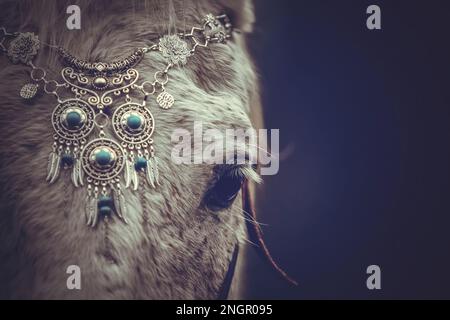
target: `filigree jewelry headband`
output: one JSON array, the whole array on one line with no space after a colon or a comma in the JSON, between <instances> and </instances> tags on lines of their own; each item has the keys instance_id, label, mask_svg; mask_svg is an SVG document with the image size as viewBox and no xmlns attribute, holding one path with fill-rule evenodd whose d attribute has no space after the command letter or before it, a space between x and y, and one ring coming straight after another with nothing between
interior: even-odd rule
<instances>
[{"instance_id":1,"label":"filigree jewelry headband","mask_svg":"<svg viewBox=\"0 0 450 320\"><path fill-rule=\"evenodd\" d=\"M174 103L174 98L165 88L169 80L168 73L171 68L186 64L189 57L195 53L198 47L206 47L212 43L223 43L232 36L232 27L226 15L216 16L208 13L200 27L193 27L190 32L164 36L159 39L159 43L146 47L137 49L127 58L110 63L100 62L88 62L76 58L59 46L58 52L63 64L60 82L48 78L45 69L35 66L33 60L39 51L41 43L34 33L10 33L4 27L0 27L0 50L6 53L12 62L25 64L31 68L30 75L32 82L23 86L19 94L25 99L33 99L41 85L45 93L56 97L58 104L54 109L51 118L54 131L54 140L48 160L47 181L52 184L58 179L61 169L71 169L71 182L76 187L86 186L86 217L88 225L94 227L100 217L108 218L113 212L126 223L127 210L122 188L131 187L135 192L139 187L139 175L154 189L159 183L158 161L156 156L152 138L155 128L155 120L146 102L149 95L155 96L157 104L164 109L170 109ZM165 69L154 73L154 81L145 81L139 84L139 73L135 68L147 53L153 51L159 51L167 62ZM108 124L112 125L114 136L109 138L104 129ZM132 93L138 93L144 97L138 102L132 100ZM70 96L63 99L60 94L62 90ZM109 107L113 113L111 117L105 111Z\"/></svg>"}]
</instances>

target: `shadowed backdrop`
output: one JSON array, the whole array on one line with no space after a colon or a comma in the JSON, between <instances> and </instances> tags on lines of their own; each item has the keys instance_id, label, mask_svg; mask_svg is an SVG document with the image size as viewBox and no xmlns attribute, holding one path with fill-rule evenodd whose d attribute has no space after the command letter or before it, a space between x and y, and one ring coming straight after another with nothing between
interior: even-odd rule
<instances>
[{"instance_id":1,"label":"shadowed backdrop","mask_svg":"<svg viewBox=\"0 0 450 320\"><path fill-rule=\"evenodd\" d=\"M284 0L280 1L256 1L257 25L251 40L253 53L261 76L266 128L280 128L281 150L285 150L278 175L265 178L259 205L259 215L261 222L270 224L264 230L265 237L274 257L299 283L298 288L292 288L278 277L254 254L249 269L248 298L450 298L450 232L450 158L449 147L450 93L449 86L450 64L449 32L450 8L448 1L378 1ZM382 31L371 31L366 28L366 8L372 4L380 5L382 13ZM381 266L381 291L369 291L366 287L366 268L373 264Z\"/></svg>"}]
</instances>

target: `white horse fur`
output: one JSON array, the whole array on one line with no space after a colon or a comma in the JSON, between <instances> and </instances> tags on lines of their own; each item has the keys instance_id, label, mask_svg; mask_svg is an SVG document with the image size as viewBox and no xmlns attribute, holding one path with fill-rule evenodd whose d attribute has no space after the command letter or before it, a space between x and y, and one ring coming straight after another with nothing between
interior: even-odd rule
<instances>
[{"instance_id":1,"label":"white horse fur","mask_svg":"<svg viewBox=\"0 0 450 320\"><path fill-rule=\"evenodd\" d=\"M28 103L20 98L19 89L30 80L27 66L12 64L4 54L0 59L0 297L14 299L215 299L218 294L228 268L235 244L244 241L246 235L239 196L230 208L216 213L202 207L202 198L214 176L214 165L175 165L171 160L171 133L176 127L192 131L194 121L203 121L204 129L248 128L252 126L252 118L259 119L260 114L257 81L252 63L246 49L245 33L250 32L254 18L251 1L176 0L118 1L25 1L0 0L0 23L10 30L31 31L38 34L42 42L62 46L77 57L92 61L112 61L126 56L136 48L148 45L148 39L197 26L206 13L228 13L241 34L235 33L231 41L198 51L185 66L172 69L167 89L177 100L171 110L162 110L150 99L150 107L156 121L154 145L160 161L161 185L156 190L146 186L143 203L136 192L126 189L125 194L129 210L127 226L113 215L109 232L112 258L104 255L104 234L101 223L94 229L87 227L84 212L86 189L74 187L70 182L69 170L64 171L56 183L50 186L45 182L47 159L52 143L51 113L57 103L55 97L43 94ZM58 78L61 67L54 50L43 45L34 64L49 70L49 77ZM155 71L164 69L164 59L157 51L147 55L137 68L142 79L151 80ZM66 25L66 7L77 3L81 9L81 30L67 30ZM77 264L81 270L81 290L69 290L66 285L67 277L66 268ZM242 288L242 256L239 260L230 298L238 298ZM148 216L148 224L143 219L144 215Z\"/></svg>"}]
</instances>

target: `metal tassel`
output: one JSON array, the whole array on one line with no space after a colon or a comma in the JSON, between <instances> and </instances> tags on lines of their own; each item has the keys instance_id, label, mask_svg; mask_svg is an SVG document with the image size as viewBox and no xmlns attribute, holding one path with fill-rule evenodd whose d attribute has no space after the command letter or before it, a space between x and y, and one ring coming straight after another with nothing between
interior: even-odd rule
<instances>
[{"instance_id":1,"label":"metal tassel","mask_svg":"<svg viewBox=\"0 0 450 320\"><path fill-rule=\"evenodd\" d=\"M149 184L154 188L155 188L155 181L153 165L151 160L148 160L148 162L146 172L146 177Z\"/></svg>"},{"instance_id":2,"label":"metal tassel","mask_svg":"<svg viewBox=\"0 0 450 320\"><path fill-rule=\"evenodd\" d=\"M113 197L114 203L114 207L116 212L119 217L119 218L123 220L123 216L122 211L120 207L120 205L119 192L115 190L114 193Z\"/></svg>"},{"instance_id":3,"label":"metal tassel","mask_svg":"<svg viewBox=\"0 0 450 320\"><path fill-rule=\"evenodd\" d=\"M72 181L75 187L77 187L79 186L78 181L78 162L80 162L76 159L74 159L74 162L71 175Z\"/></svg>"},{"instance_id":4,"label":"metal tassel","mask_svg":"<svg viewBox=\"0 0 450 320\"><path fill-rule=\"evenodd\" d=\"M86 216L87 222L86 222L88 226L92 226L93 227L95 225L94 222L95 221L98 214L97 209L97 200L96 198L91 196L87 196L86 203Z\"/></svg>"},{"instance_id":5,"label":"metal tassel","mask_svg":"<svg viewBox=\"0 0 450 320\"><path fill-rule=\"evenodd\" d=\"M131 178L131 172L132 168L131 167L132 165L130 160L128 159L127 158L125 165L125 188L128 188L130 186Z\"/></svg>"},{"instance_id":6,"label":"metal tassel","mask_svg":"<svg viewBox=\"0 0 450 320\"><path fill-rule=\"evenodd\" d=\"M159 176L158 161L157 157L153 157L152 160L153 158L153 164L152 166L154 174L156 184L159 185L160 185L159 178Z\"/></svg>"},{"instance_id":7,"label":"metal tassel","mask_svg":"<svg viewBox=\"0 0 450 320\"><path fill-rule=\"evenodd\" d=\"M133 186L133 190L136 191L138 190L139 183L138 176L136 170L132 167L131 169L130 167L131 173L131 178Z\"/></svg>"},{"instance_id":8,"label":"metal tassel","mask_svg":"<svg viewBox=\"0 0 450 320\"><path fill-rule=\"evenodd\" d=\"M116 190L115 189L113 198L114 200L114 205L116 212L120 219L122 219L127 225L128 223L128 222L126 218L127 211L126 208L125 199L121 192Z\"/></svg>"},{"instance_id":9,"label":"metal tassel","mask_svg":"<svg viewBox=\"0 0 450 320\"><path fill-rule=\"evenodd\" d=\"M60 171L60 167L61 157L59 153L55 155L53 163L54 163L54 168L53 173L49 182L51 184L55 182L59 176Z\"/></svg>"},{"instance_id":10,"label":"metal tassel","mask_svg":"<svg viewBox=\"0 0 450 320\"><path fill-rule=\"evenodd\" d=\"M94 204L93 209L94 207L93 217L93 221L92 219L91 226L94 228L96 226L98 219L98 210L97 199L95 198Z\"/></svg>"},{"instance_id":11,"label":"metal tassel","mask_svg":"<svg viewBox=\"0 0 450 320\"><path fill-rule=\"evenodd\" d=\"M159 174L158 163L158 159L157 157L153 157L153 162L154 160L155 166L154 165L153 169L155 173L155 179L156 183L159 187L160 183L159 185Z\"/></svg>"},{"instance_id":12,"label":"metal tassel","mask_svg":"<svg viewBox=\"0 0 450 320\"><path fill-rule=\"evenodd\" d=\"M54 162L56 154L52 151L49 155L48 159L47 174L46 181L49 181L51 178L53 174L54 166Z\"/></svg>"},{"instance_id":13,"label":"metal tassel","mask_svg":"<svg viewBox=\"0 0 450 320\"><path fill-rule=\"evenodd\" d=\"M82 186L84 185L83 180L84 177L83 172L81 165L81 160L77 161L77 169L78 177L78 181L81 187Z\"/></svg>"},{"instance_id":14,"label":"metal tassel","mask_svg":"<svg viewBox=\"0 0 450 320\"><path fill-rule=\"evenodd\" d=\"M126 220L127 210L125 199L125 198L121 192L119 195L119 206L121 213L124 218L125 223L128 223L127 218Z\"/></svg>"}]
</instances>

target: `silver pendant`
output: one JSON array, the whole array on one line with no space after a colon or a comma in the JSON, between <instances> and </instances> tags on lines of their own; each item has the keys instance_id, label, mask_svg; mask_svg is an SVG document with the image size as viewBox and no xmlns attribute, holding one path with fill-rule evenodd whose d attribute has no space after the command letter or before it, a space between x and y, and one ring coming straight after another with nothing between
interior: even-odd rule
<instances>
[{"instance_id":1,"label":"silver pendant","mask_svg":"<svg viewBox=\"0 0 450 320\"><path fill-rule=\"evenodd\" d=\"M154 116L145 105L131 102L130 93L137 88L135 84L138 79L138 72L131 68L119 74L110 75L100 72L86 75L67 66L60 72L68 88L75 94L76 98L62 101L54 108L51 121L55 132L53 147L48 159L47 181L54 184L63 169L71 169L70 178L75 187L86 186L87 190L85 212L87 225L95 227L101 217L107 219L113 213L127 223L127 207L121 184L122 174L124 174L125 188L131 187L134 191L139 188L139 176L143 176L151 187L156 187L159 183L158 161L155 156L152 137L155 126ZM103 111L124 95L125 103L116 107L111 118ZM164 91L160 99L163 107L168 109L173 103L173 97ZM110 124L117 140L107 137L104 128ZM99 138L89 141L89 137L97 130Z\"/></svg>"},{"instance_id":2,"label":"silver pendant","mask_svg":"<svg viewBox=\"0 0 450 320\"><path fill-rule=\"evenodd\" d=\"M112 117L113 129L116 135L122 142L122 146L126 151L127 155L125 165L125 188L132 186L133 190L137 190L139 186L138 172L144 172L150 186L155 187L159 182L159 176L157 166L157 162L154 153L152 136L155 126L154 118L149 109L144 106L136 103L127 102L116 109Z\"/></svg>"},{"instance_id":3,"label":"silver pendant","mask_svg":"<svg viewBox=\"0 0 450 320\"><path fill-rule=\"evenodd\" d=\"M126 222L126 206L125 199L121 190L120 179L120 175L125 166L126 156L125 152L121 146L113 140L103 137L91 141L84 146L80 156L82 169L87 176L88 190L88 195L86 201L86 222L88 226L95 227L97 223L99 216L106 217L115 212L119 218Z\"/></svg>"},{"instance_id":4,"label":"silver pendant","mask_svg":"<svg viewBox=\"0 0 450 320\"><path fill-rule=\"evenodd\" d=\"M29 83L23 86L20 91L20 96L24 99L32 99L36 94L39 86L37 84Z\"/></svg>"},{"instance_id":5,"label":"silver pendant","mask_svg":"<svg viewBox=\"0 0 450 320\"><path fill-rule=\"evenodd\" d=\"M156 100L159 106L163 109L169 109L173 106L174 102L174 99L172 95L166 91L162 91L157 97Z\"/></svg>"},{"instance_id":6,"label":"silver pendant","mask_svg":"<svg viewBox=\"0 0 450 320\"><path fill-rule=\"evenodd\" d=\"M64 101L57 105L52 114L52 124L55 132L52 150L49 156L48 164L47 179L48 183L54 183L57 179L60 173L60 168L72 168L71 180L76 187L83 185L83 173L81 169L79 154L85 143L87 138L94 128L95 124L94 122L95 112L87 103L79 99L70 99Z\"/></svg>"}]
</instances>

